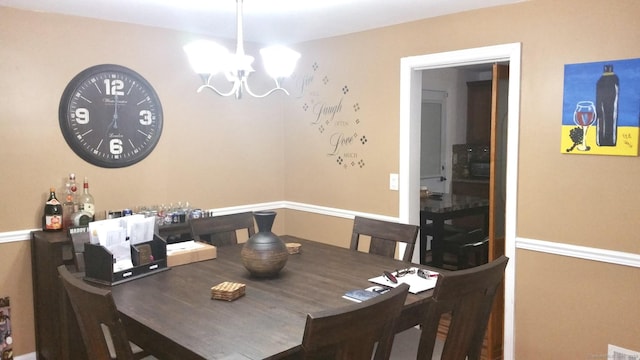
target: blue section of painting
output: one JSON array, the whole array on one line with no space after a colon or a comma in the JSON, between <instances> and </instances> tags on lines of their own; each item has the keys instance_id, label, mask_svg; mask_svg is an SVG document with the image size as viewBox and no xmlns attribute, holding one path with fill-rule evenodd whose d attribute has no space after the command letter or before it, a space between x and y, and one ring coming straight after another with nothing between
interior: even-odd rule
<instances>
[{"instance_id":1,"label":"blue section of painting","mask_svg":"<svg viewBox=\"0 0 640 360\"><path fill-rule=\"evenodd\" d=\"M563 104L562 125L575 125L573 118L577 103L581 101L596 101L596 83L601 76L605 65L613 65L613 71L619 78L618 126L629 126L636 127L640 126L640 59L628 59L624 60L617 60L564 65L564 85Z\"/></svg>"}]
</instances>

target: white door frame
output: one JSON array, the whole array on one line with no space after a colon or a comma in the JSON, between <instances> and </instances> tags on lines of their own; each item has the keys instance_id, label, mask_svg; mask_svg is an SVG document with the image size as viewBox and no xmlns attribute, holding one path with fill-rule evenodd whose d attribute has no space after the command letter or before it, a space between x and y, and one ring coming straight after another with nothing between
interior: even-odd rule
<instances>
[{"instance_id":1,"label":"white door frame","mask_svg":"<svg viewBox=\"0 0 640 360\"><path fill-rule=\"evenodd\" d=\"M515 271L516 260L515 255L515 243L517 215L518 151L521 61L521 43L507 44L401 58L400 91L399 208L399 221L419 225L419 190L420 115L422 79L421 70L464 66L468 65L501 62L509 62L508 129L507 142L505 245L505 253L510 259L505 275L505 305L504 328L504 360L514 359L514 346L515 332L514 323Z\"/></svg>"}]
</instances>

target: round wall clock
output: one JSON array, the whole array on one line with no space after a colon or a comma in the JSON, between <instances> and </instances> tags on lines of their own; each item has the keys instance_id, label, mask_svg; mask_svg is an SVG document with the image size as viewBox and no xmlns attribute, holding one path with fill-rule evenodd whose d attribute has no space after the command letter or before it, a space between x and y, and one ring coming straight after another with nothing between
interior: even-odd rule
<instances>
[{"instance_id":1,"label":"round wall clock","mask_svg":"<svg viewBox=\"0 0 640 360\"><path fill-rule=\"evenodd\" d=\"M62 133L67 143L76 154L91 164L108 168L116 168L130 166L142 160L150 154L160 139L163 123L162 107L159 99L153 88L141 75L130 69L118 65L104 64L91 67L83 71L73 78L64 90L59 107L59 122Z\"/></svg>"}]
</instances>

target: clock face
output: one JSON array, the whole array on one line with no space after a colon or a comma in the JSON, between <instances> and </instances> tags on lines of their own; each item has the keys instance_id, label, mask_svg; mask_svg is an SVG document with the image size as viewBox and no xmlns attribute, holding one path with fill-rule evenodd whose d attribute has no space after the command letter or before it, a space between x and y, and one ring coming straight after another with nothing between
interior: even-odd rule
<instances>
[{"instance_id":1,"label":"clock face","mask_svg":"<svg viewBox=\"0 0 640 360\"><path fill-rule=\"evenodd\" d=\"M78 156L95 165L108 168L126 167L137 163L150 154L159 140L162 131L163 121L162 108L158 97L150 84L141 76L132 70L122 66L105 64L91 67L83 71L71 80L65 89L61 99L59 110L59 121L61 130L67 143Z\"/></svg>"}]
</instances>

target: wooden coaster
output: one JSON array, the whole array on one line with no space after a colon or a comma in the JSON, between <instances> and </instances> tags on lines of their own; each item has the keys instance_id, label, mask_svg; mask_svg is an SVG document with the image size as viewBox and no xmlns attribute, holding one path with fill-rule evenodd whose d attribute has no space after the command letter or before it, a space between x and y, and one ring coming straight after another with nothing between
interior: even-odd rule
<instances>
[{"instance_id":1,"label":"wooden coaster","mask_svg":"<svg viewBox=\"0 0 640 360\"><path fill-rule=\"evenodd\" d=\"M213 299L231 301L236 299L246 294L245 293L246 285L241 283L230 282L226 281L219 284L211 288L211 298Z\"/></svg>"},{"instance_id":2,"label":"wooden coaster","mask_svg":"<svg viewBox=\"0 0 640 360\"><path fill-rule=\"evenodd\" d=\"M288 251L289 254L297 254L299 253L301 248L301 244L299 243L286 243L286 247Z\"/></svg>"}]
</instances>

